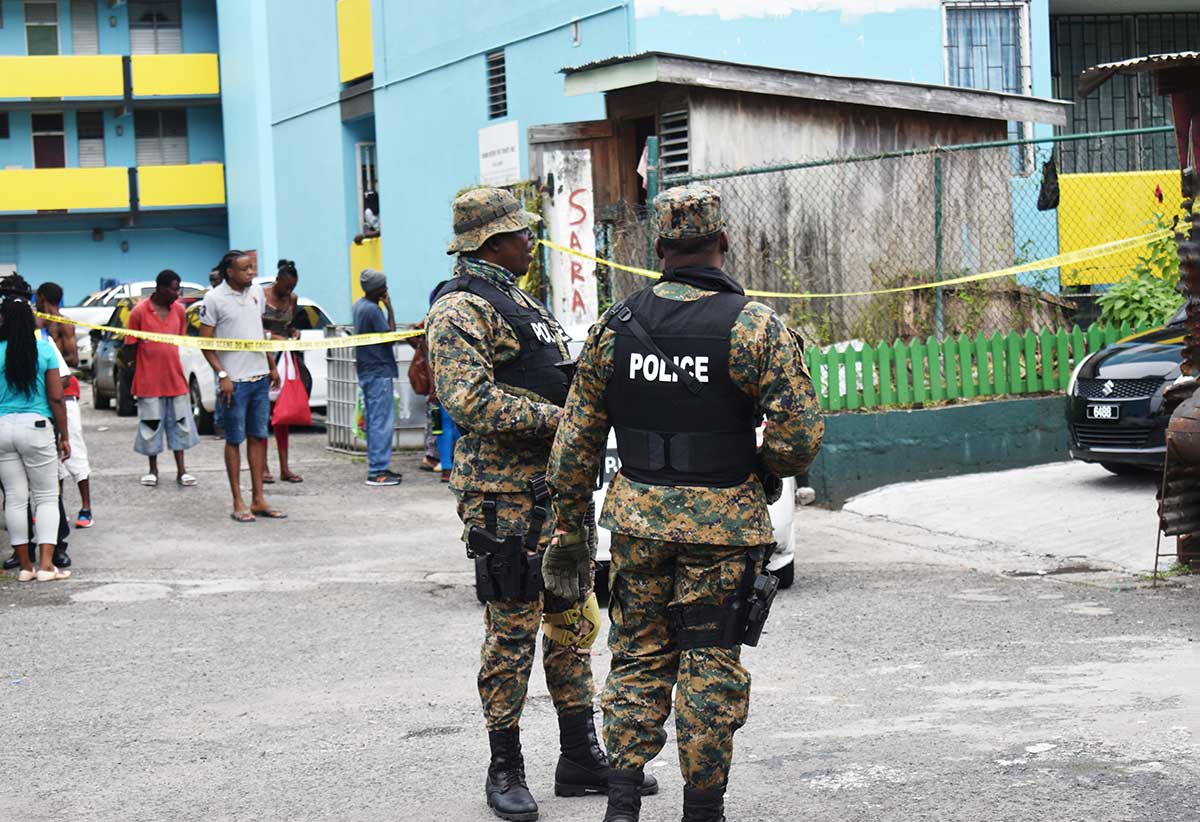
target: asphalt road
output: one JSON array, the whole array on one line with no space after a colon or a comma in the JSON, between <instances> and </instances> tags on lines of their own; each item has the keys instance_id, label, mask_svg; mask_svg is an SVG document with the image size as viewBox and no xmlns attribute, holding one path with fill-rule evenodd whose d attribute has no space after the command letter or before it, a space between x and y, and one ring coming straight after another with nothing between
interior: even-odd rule
<instances>
[{"instance_id":1,"label":"asphalt road","mask_svg":"<svg viewBox=\"0 0 1200 822\"><path fill-rule=\"evenodd\" d=\"M95 462L95 528L72 537L75 576L69 582L19 585L9 576L0 581L0 680L7 710L0 712L0 820L154 820L488 820L482 797L487 748L474 683L482 627L450 495L408 452L396 458L406 477L400 488L366 488L363 462L327 452L320 432L292 435L302 485L274 486L271 500L290 514L288 521L238 525L229 520L219 443L207 439L189 457L198 488L138 486L144 463L131 451L133 421L87 408L83 422ZM1040 575L1046 559L998 540L855 513L803 509L798 515L797 585L780 596L761 646L744 654L754 678L750 724L738 734L728 820L1070 820L1188 820L1200 818L1200 652L1193 640L1200 625L1200 588L1174 585L1154 592L1120 571ZM556 726L542 676L536 672L523 724L530 783L546 820L599 822L604 800L552 797ZM652 768L664 790L644 804L643 820L678 820L681 788L673 737ZM999 502L987 496L957 516L967 523ZM609 654L601 647L593 659L598 683L607 670Z\"/></svg>"}]
</instances>

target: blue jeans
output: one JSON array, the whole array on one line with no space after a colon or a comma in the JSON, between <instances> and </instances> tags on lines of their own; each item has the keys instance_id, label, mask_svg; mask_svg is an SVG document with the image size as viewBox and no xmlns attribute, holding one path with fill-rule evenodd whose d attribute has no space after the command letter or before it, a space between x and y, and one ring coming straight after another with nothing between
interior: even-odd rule
<instances>
[{"instance_id":1,"label":"blue jeans","mask_svg":"<svg viewBox=\"0 0 1200 822\"><path fill-rule=\"evenodd\" d=\"M367 440L368 475L374 477L388 470L392 453L395 411L393 378L389 376L360 376L358 381L363 394L364 417Z\"/></svg>"},{"instance_id":2,"label":"blue jeans","mask_svg":"<svg viewBox=\"0 0 1200 822\"><path fill-rule=\"evenodd\" d=\"M225 409L224 418L225 440L227 444L239 445L248 437L258 439L266 439L269 433L270 403L269 395L270 379L265 376L253 382L235 382L231 405ZM224 400L219 395L218 402Z\"/></svg>"},{"instance_id":3,"label":"blue jeans","mask_svg":"<svg viewBox=\"0 0 1200 822\"><path fill-rule=\"evenodd\" d=\"M455 423L443 406L441 410L442 433L436 437L439 451L441 467L445 470L450 470L453 465L454 446L462 434Z\"/></svg>"}]
</instances>

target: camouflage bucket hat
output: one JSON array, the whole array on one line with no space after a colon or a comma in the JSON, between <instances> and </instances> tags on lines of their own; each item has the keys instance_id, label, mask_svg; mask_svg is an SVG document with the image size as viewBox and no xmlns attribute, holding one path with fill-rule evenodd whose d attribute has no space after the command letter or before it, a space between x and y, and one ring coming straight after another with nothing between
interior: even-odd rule
<instances>
[{"instance_id":1,"label":"camouflage bucket hat","mask_svg":"<svg viewBox=\"0 0 1200 822\"><path fill-rule=\"evenodd\" d=\"M477 250L493 235L531 228L541 221L540 216L524 210L521 203L510 193L501 189L489 188L480 188L463 193L453 203L453 225L455 236L447 250L447 254L452 254Z\"/></svg>"},{"instance_id":2,"label":"camouflage bucket hat","mask_svg":"<svg viewBox=\"0 0 1200 822\"><path fill-rule=\"evenodd\" d=\"M661 193L654 199L659 237L673 240L704 237L717 233L727 227L722 215L720 194L712 186L698 185L689 185L671 188Z\"/></svg>"}]
</instances>

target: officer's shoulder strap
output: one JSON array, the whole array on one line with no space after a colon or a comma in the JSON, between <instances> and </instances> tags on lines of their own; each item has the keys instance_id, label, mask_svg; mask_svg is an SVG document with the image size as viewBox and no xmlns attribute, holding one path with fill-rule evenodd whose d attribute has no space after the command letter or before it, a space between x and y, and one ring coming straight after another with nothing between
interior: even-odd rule
<instances>
[{"instance_id":1,"label":"officer's shoulder strap","mask_svg":"<svg viewBox=\"0 0 1200 822\"><path fill-rule=\"evenodd\" d=\"M676 365L661 349L654 341L634 315L628 305L623 301L613 306L606 321L606 326L612 328L615 323L623 324L635 338L640 343L660 360L667 368L678 376L692 394L699 394L703 389L703 384L690 373Z\"/></svg>"}]
</instances>

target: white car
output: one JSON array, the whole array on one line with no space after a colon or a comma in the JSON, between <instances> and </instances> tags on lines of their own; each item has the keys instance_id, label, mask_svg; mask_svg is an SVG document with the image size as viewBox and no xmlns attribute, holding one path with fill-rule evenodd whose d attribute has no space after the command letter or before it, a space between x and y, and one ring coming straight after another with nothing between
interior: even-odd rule
<instances>
[{"instance_id":1,"label":"white car","mask_svg":"<svg viewBox=\"0 0 1200 822\"><path fill-rule=\"evenodd\" d=\"M61 308L62 315L70 319L95 325L101 325L108 321L117 303L123 298L131 298L137 300L147 297L156 291L156 281L140 281L118 285L90 294L75 306ZM76 326L77 345L80 369L88 374L92 370L93 348L90 335L91 329L81 326ZM181 282L181 298L196 297L204 293L207 287L193 282Z\"/></svg>"},{"instance_id":2,"label":"white car","mask_svg":"<svg viewBox=\"0 0 1200 822\"><path fill-rule=\"evenodd\" d=\"M783 490L781 496L769 509L776 547L768 562L768 568L779 580L779 588L790 588L794 581L794 550L793 529L796 500L796 483L793 477L783 479ZM601 487L593 493L597 519L603 509L604 501L610 481L620 468L620 462L617 452L615 433L610 430L606 454L602 466ZM611 560L611 534L607 529L597 526L597 564L596 585L599 592L604 593L608 591L609 567Z\"/></svg>"},{"instance_id":3,"label":"white car","mask_svg":"<svg viewBox=\"0 0 1200 822\"><path fill-rule=\"evenodd\" d=\"M214 414L216 407L216 394L215 375L200 349L180 348L180 354L184 372L189 388L194 416L199 430L204 434L211 434L214 429ZM324 349L306 352L304 363L312 378L309 404L311 408L322 409L326 407L328 399L327 364ZM297 301L302 318L298 322L301 340L325 339L324 328L332 323L324 309L311 300L301 297ZM199 337L199 302L188 309L188 335Z\"/></svg>"}]
</instances>

